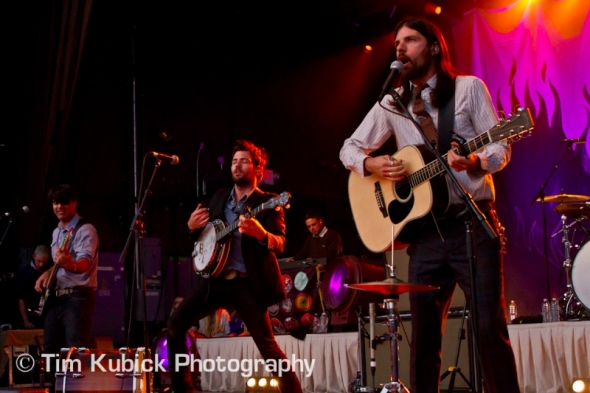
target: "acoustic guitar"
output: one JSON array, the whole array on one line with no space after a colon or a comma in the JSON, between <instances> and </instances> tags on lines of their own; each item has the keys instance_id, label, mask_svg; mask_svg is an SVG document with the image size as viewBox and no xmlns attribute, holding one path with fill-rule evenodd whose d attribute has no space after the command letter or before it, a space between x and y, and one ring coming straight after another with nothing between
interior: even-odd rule
<instances>
[{"instance_id":1,"label":"acoustic guitar","mask_svg":"<svg viewBox=\"0 0 590 393\"><path fill-rule=\"evenodd\" d=\"M403 180L395 182L374 175L363 177L351 170L348 186L349 197L355 223L360 236L366 247L373 252L381 252L389 248L393 240L401 236L399 240L406 242L414 236L413 232L421 226L421 220L432 210L435 216L444 213L449 205L449 191L443 174L444 169L424 146L407 145L391 156L395 159L404 161L408 174ZM489 130L453 149L456 153L466 156L492 143L501 141L514 142L530 134L534 125L529 109L521 109L508 119L502 120L495 126ZM442 156L447 159L448 153Z\"/></svg>"}]
</instances>

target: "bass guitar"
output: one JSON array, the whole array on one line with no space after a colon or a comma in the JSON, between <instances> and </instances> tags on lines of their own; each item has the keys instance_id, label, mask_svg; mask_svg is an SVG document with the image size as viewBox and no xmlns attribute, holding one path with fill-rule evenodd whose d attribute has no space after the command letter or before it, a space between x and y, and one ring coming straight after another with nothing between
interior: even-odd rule
<instances>
[{"instance_id":1,"label":"bass guitar","mask_svg":"<svg viewBox=\"0 0 590 393\"><path fill-rule=\"evenodd\" d=\"M193 267L197 273L201 274L204 278L215 278L222 272L227 261L231 245L231 233L238 228L239 220L229 225L221 220L217 219L206 224L194 245L194 249L192 253ZM283 207L288 208L290 203L291 195L287 192L283 192L278 196L270 199L244 215L248 219L254 217L259 213L265 210Z\"/></svg>"},{"instance_id":2,"label":"bass guitar","mask_svg":"<svg viewBox=\"0 0 590 393\"><path fill-rule=\"evenodd\" d=\"M444 176L439 176L445 171L441 165L424 146L407 145L397 152L391 158L404 161L408 174L402 181L394 182L374 175L363 177L351 170L348 186L349 197L355 223L360 236L366 247L373 252L381 252L387 249L407 225L407 231L403 231L400 241L404 241L403 237L413 235L409 233L420 227L420 221L411 221L423 218L432 210L435 215L445 212L449 204L449 192ZM492 143L501 141L514 142L530 133L534 125L529 109L521 109L508 119L502 120L491 129L453 149L456 153L466 156ZM442 156L447 160L448 153Z\"/></svg>"},{"instance_id":3,"label":"bass guitar","mask_svg":"<svg viewBox=\"0 0 590 393\"><path fill-rule=\"evenodd\" d=\"M56 263L51 268L49 274L46 284L46 288L44 290L41 297L38 309L33 312L40 316L43 314L44 308L47 301L50 296L55 280L59 267ZM74 229L75 228L71 227L65 236L59 248L60 251L64 251L68 248Z\"/></svg>"}]
</instances>

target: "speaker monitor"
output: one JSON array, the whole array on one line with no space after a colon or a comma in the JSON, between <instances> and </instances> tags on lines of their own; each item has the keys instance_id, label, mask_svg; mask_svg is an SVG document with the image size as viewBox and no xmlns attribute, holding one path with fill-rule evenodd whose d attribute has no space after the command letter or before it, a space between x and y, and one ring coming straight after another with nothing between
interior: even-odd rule
<instances>
[{"instance_id":1,"label":"speaker monitor","mask_svg":"<svg viewBox=\"0 0 590 393\"><path fill-rule=\"evenodd\" d=\"M104 351L70 348L63 348L59 357L59 364L62 369L56 370L55 377L55 392L99 392L104 393L125 392L142 393L146 392L147 377L145 371L151 364L143 362L147 359L144 348L110 351Z\"/></svg>"}]
</instances>

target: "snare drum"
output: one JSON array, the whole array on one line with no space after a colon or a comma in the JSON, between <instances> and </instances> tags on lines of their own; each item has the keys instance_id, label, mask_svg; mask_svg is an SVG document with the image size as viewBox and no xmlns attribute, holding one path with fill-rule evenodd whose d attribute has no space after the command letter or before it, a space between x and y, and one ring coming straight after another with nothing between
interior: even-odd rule
<instances>
[{"instance_id":1,"label":"snare drum","mask_svg":"<svg viewBox=\"0 0 590 393\"><path fill-rule=\"evenodd\" d=\"M585 307L590 309L590 242L588 242L582 246L576 255L571 271L572 285L576 296L582 303Z\"/></svg>"}]
</instances>

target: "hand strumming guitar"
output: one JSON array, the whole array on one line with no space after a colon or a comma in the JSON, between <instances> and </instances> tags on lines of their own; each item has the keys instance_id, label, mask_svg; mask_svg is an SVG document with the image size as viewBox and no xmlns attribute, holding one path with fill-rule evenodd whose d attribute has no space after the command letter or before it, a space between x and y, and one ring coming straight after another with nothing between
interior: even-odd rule
<instances>
[{"instance_id":1,"label":"hand strumming guitar","mask_svg":"<svg viewBox=\"0 0 590 393\"><path fill-rule=\"evenodd\" d=\"M403 179L407 175L407 171L404 166L402 160L398 160L388 155L382 155L384 156L372 157L368 157L364 162L365 169L371 173L392 181L398 181Z\"/></svg>"}]
</instances>

